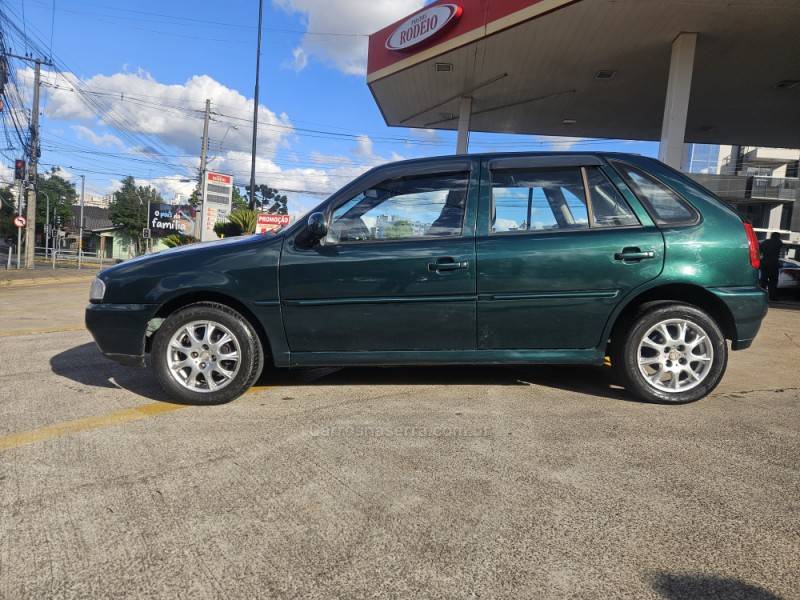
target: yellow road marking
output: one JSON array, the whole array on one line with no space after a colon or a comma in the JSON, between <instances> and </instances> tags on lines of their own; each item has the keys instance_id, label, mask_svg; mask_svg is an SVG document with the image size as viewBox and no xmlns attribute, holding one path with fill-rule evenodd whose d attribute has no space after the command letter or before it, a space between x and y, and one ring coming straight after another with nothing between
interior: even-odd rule
<instances>
[{"instance_id":1,"label":"yellow road marking","mask_svg":"<svg viewBox=\"0 0 800 600\"><path fill-rule=\"evenodd\" d=\"M185 405L180 405L161 403L154 403L127 409L105 415L89 417L60 423L10 435L0 438L0 450L16 448L37 442L49 440L73 433L92 430L132 421L185 408Z\"/></svg>"},{"instance_id":2,"label":"yellow road marking","mask_svg":"<svg viewBox=\"0 0 800 600\"><path fill-rule=\"evenodd\" d=\"M56 333L81 331L85 330L85 326L81 325L79 326L73 326L62 328L46 328L11 331L4 331L0 332L0 338L39 334Z\"/></svg>"},{"instance_id":3,"label":"yellow road marking","mask_svg":"<svg viewBox=\"0 0 800 600\"><path fill-rule=\"evenodd\" d=\"M122 410L104 415L95 416L64 422L27 431L11 434L0 438L0 451L17 448L38 442L52 440L69 434L93 430L139 420L187 408L192 405L171 404L160 402L156 402L136 407ZM273 386L254 386L248 390L246 394L268 390Z\"/></svg>"}]
</instances>

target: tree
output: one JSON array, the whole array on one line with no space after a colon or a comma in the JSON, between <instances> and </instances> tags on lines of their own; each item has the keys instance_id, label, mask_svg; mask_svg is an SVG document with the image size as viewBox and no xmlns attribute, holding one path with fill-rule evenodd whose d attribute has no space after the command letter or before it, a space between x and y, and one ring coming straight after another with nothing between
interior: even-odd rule
<instances>
[{"instance_id":1,"label":"tree","mask_svg":"<svg viewBox=\"0 0 800 600\"><path fill-rule=\"evenodd\" d=\"M388 227L384 228L383 233L385 239L393 239L408 238L413 236L413 229L410 221L406 220L397 220L392 222Z\"/></svg>"},{"instance_id":2,"label":"tree","mask_svg":"<svg viewBox=\"0 0 800 600\"><path fill-rule=\"evenodd\" d=\"M15 198L10 186L0 188L0 237L5 240L11 238L16 245L17 230L12 221L16 214L15 203Z\"/></svg>"},{"instance_id":3,"label":"tree","mask_svg":"<svg viewBox=\"0 0 800 600\"><path fill-rule=\"evenodd\" d=\"M120 189L116 191L110 204L110 219L115 227L120 227L123 234L135 247L137 255L143 253L145 246L142 231L147 225L148 215L146 214L148 199L152 205L161 204L163 200L158 191L149 186L136 186L135 180L131 175L123 179Z\"/></svg>"},{"instance_id":4,"label":"tree","mask_svg":"<svg viewBox=\"0 0 800 600\"><path fill-rule=\"evenodd\" d=\"M234 186L232 196L232 210L240 210L249 208L249 204L247 198L241 194L240 190L238 186Z\"/></svg>"},{"instance_id":5,"label":"tree","mask_svg":"<svg viewBox=\"0 0 800 600\"><path fill-rule=\"evenodd\" d=\"M277 189L272 188L265 184L256 184L255 205L251 204L250 208L254 210L264 210L267 205L271 203L267 211L268 213L284 215L288 214L288 199L286 195L281 195ZM249 197L251 190L250 185L244 187Z\"/></svg>"},{"instance_id":6,"label":"tree","mask_svg":"<svg viewBox=\"0 0 800 600\"><path fill-rule=\"evenodd\" d=\"M73 216L72 208L79 200L75 185L59 175L56 168L52 168L48 173L37 176L37 188L38 192L36 221L38 230L42 230L47 221L46 211L49 197L50 219L52 224L54 210L63 225L70 221Z\"/></svg>"}]
</instances>

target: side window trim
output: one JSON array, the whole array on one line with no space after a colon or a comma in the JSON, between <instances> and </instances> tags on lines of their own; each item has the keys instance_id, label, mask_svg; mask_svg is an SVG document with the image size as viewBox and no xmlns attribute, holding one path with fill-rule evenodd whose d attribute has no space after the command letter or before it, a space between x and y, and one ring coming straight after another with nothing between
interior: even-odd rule
<instances>
[{"instance_id":1,"label":"side window trim","mask_svg":"<svg viewBox=\"0 0 800 600\"><path fill-rule=\"evenodd\" d=\"M604 230L617 229L630 229L643 227L643 224L621 190L615 184L602 169L602 165L598 165L595 169L606 182L618 193L620 198L636 221L636 224L626 225L616 225L606 226L596 225L594 221L594 207L591 188L588 177L588 168L584 166L582 170L588 205L590 229L600 229Z\"/></svg>"},{"instance_id":2,"label":"side window trim","mask_svg":"<svg viewBox=\"0 0 800 600\"><path fill-rule=\"evenodd\" d=\"M533 235L573 233L578 233L590 231L621 229L638 229L643 228L643 224L622 192L603 172L602 168L604 163L595 157L574 156L565 161L563 157L518 157L498 159L486 161L486 171L488 176L487 189L489 196L489 205L488 232L489 236L500 235ZM584 228L564 228L537 230L494 231L492 225L492 218L496 210L492 181L494 171L507 169L526 168L533 170L544 170L550 168L573 168L579 168L581 176L588 219L588 226ZM617 191L637 222L631 225L597 226L594 222L594 214L591 191L588 181L588 167L596 167L609 184ZM528 210L530 212L531 204L532 188L530 188ZM531 214L528 212L527 223L530 223Z\"/></svg>"},{"instance_id":3,"label":"side window trim","mask_svg":"<svg viewBox=\"0 0 800 600\"><path fill-rule=\"evenodd\" d=\"M473 160L447 160L439 162L424 164L412 169L403 172L395 168L390 169L386 172L376 172L373 177L364 180L362 184L357 187L351 187L344 193L337 193L336 197L323 210L328 228L330 229L335 211L365 191L381 183L409 178L449 174L462 172L466 174L465 203L461 219L461 231L459 235L445 236L426 235L402 238L394 238L334 241L320 240L320 245L331 247L346 245L353 245L395 243L406 243L420 241L432 241L460 240L474 235L473 231L467 231L467 221L470 198L477 168Z\"/></svg>"},{"instance_id":4,"label":"side window trim","mask_svg":"<svg viewBox=\"0 0 800 600\"><path fill-rule=\"evenodd\" d=\"M611 159L608 163L619 175L631 192L637 199L657 227L662 228L690 227L698 224L702 221L702 217L699 211L681 194L672 187L659 178L642 168L634 164L618 159ZM621 166L636 171L672 192L679 203L691 213L694 218L690 220L671 222L666 222L658 216L648 199L641 196L641 194L636 192L636 188L632 185L628 178L622 171Z\"/></svg>"}]
</instances>

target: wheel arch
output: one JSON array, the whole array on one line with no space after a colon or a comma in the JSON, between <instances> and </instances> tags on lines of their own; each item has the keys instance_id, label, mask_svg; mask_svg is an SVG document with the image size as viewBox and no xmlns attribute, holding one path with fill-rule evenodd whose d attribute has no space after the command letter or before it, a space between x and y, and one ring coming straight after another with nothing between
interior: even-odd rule
<instances>
[{"instance_id":1,"label":"wheel arch","mask_svg":"<svg viewBox=\"0 0 800 600\"><path fill-rule=\"evenodd\" d=\"M165 319L176 311L191 305L203 302L214 302L225 305L238 312L246 319L256 332L264 352L272 361L273 351L269 337L262 323L247 305L230 295L214 291L197 290L178 295L161 304L149 322L145 342L145 352L149 353L154 333Z\"/></svg>"},{"instance_id":2,"label":"wheel arch","mask_svg":"<svg viewBox=\"0 0 800 600\"><path fill-rule=\"evenodd\" d=\"M727 305L713 293L701 286L683 283L665 283L642 291L627 301L608 324L605 339L613 340L616 333L623 327L646 305L676 302L692 305L706 312L718 324L726 339L733 340L737 339L736 325L734 317Z\"/></svg>"}]
</instances>

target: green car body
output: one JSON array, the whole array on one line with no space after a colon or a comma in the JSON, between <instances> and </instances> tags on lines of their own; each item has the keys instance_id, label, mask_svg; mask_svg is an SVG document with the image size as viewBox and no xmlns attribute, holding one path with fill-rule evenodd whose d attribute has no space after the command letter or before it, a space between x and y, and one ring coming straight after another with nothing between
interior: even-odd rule
<instances>
[{"instance_id":1,"label":"green car body","mask_svg":"<svg viewBox=\"0 0 800 600\"><path fill-rule=\"evenodd\" d=\"M697 306L714 319L734 350L748 348L756 335L768 306L751 261L751 250L742 220L708 191L657 160L631 155L596 153L539 153L455 156L407 161L375 168L337 192L316 209L329 222L333 207L380 182L417 173L458 170L469 174L460 236L369 240L346 243L303 243L309 225L301 220L276 235L244 237L182 247L134 259L101 272L105 293L86 308L86 323L102 352L121 363L143 365L153 335L160 323L178 309L204 300L228 305L251 323L270 362L278 367L417 364L514 363L602 364L616 326L646 302L671 301ZM603 173L622 195L638 221L634 226L493 233L491 174L493 165L591 168ZM657 225L651 210L639 199L614 164L620 160L649 174L678 194L693 209L694 221L674 226Z\"/></svg>"}]
</instances>

